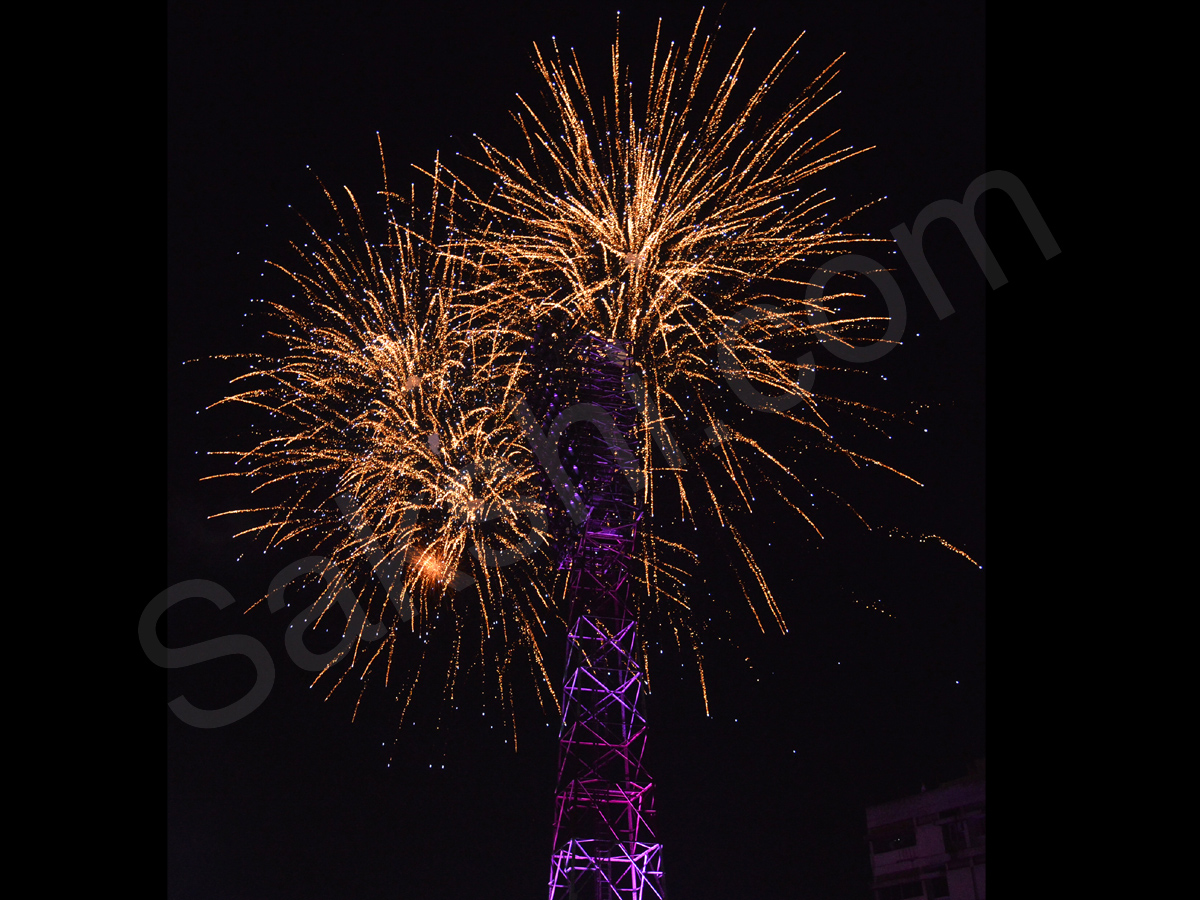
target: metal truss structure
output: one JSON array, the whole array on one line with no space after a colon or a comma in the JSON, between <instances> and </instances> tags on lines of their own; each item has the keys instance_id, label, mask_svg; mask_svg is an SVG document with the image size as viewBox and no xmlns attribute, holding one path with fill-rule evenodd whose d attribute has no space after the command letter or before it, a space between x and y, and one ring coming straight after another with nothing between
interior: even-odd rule
<instances>
[{"instance_id":1,"label":"metal truss structure","mask_svg":"<svg viewBox=\"0 0 1200 900\"><path fill-rule=\"evenodd\" d=\"M628 358L624 349L589 334L558 356L558 376L542 392L541 413L576 488L571 520L560 541L560 568L566 570L570 606L549 900L663 900L662 847L653 832L653 782L642 762L646 739L643 669L638 656L636 613L631 601L631 563L642 513L636 476L635 413L628 386Z\"/></svg>"}]
</instances>

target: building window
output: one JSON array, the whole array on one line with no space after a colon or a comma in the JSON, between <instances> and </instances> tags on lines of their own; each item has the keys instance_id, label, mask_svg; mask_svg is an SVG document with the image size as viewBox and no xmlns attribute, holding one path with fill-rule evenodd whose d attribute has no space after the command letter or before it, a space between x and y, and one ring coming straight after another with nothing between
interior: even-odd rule
<instances>
[{"instance_id":1,"label":"building window","mask_svg":"<svg viewBox=\"0 0 1200 900\"><path fill-rule=\"evenodd\" d=\"M948 852L953 852L965 849L968 845L968 838L966 830L966 823L962 821L945 823L942 828L945 847Z\"/></svg>"},{"instance_id":2,"label":"building window","mask_svg":"<svg viewBox=\"0 0 1200 900\"><path fill-rule=\"evenodd\" d=\"M868 836L874 853L878 854L915 846L916 842L916 831L912 819L872 829Z\"/></svg>"},{"instance_id":3,"label":"building window","mask_svg":"<svg viewBox=\"0 0 1200 900\"><path fill-rule=\"evenodd\" d=\"M968 832L971 842L971 846L982 846L985 842L985 834L986 816L979 816L968 820Z\"/></svg>"},{"instance_id":4,"label":"building window","mask_svg":"<svg viewBox=\"0 0 1200 900\"><path fill-rule=\"evenodd\" d=\"M878 900L909 900L909 898L925 897L921 881L916 881L886 887L878 889Z\"/></svg>"},{"instance_id":5,"label":"building window","mask_svg":"<svg viewBox=\"0 0 1200 900\"><path fill-rule=\"evenodd\" d=\"M979 816L974 818L944 824L942 828L946 851L951 852L964 850L970 847L976 847L983 846L985 842L985 817Z\"/></svg>"},{"instance_id":6,"label":"building window","mask_svg":"<svg viewBox=\"0 0 1200 900\"><path fill-rule=\"evenodd\" d=\"M939 876L925 881L925 896L928 898L943 898L949 896L948 882L946 876Z\"/></svg>"}]
</instances>

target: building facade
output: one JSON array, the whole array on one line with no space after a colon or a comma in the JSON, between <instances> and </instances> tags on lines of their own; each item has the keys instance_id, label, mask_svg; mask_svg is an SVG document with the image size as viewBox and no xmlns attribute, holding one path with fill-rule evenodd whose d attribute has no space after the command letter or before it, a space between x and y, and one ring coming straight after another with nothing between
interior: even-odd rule
<instances>
[{"instance_id":1,"label":"building facade","mask_svg":"<svg viewBox=\"0 0 1200 900\"><path fill-rule=\"evenodd\" d=\"M916 795L867 808L866 814L872 869L872 900L907 900L913 898L944 898L948 900L986 900L986 792L985 761L974 763L969 775Z\"/></svg>"}]
</instances>

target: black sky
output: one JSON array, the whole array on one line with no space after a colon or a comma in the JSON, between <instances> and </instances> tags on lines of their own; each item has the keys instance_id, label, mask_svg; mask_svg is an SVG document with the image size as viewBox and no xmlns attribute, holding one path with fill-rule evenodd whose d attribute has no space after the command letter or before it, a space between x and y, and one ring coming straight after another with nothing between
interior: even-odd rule
<instances>
[{"instance_id":1,"label":"black sky","mask_svg":"<svg viewBox=\"0 0 1200 900\"><path fill-rule=\"evenodd\" d=\"M470 133L516 141L507 113L517 92L535 92L530 46L554 35L602 73L619 6L627 61L643 64L658 16L672 37L686 38L699 6L595 4L243 4L169 3L168 96L167 570L146 596L185 579L206 578L227 587L239 604L221 612L200 599L184 601L166 617L165 632L174 647L229 634L249 634L265 644L276 664L275 688L257 711L224 729L192 729L162 707L167 729L167 879L170 898L519 898L544 896L556 748L554 723L527 710L515 755L486 704L449 713L440 732L431 727L442 710L430 703L395 742L396 703L371 693L352 725L353 691L324 702L283 650L290 612L242 611L303 548L267 552L210 514L246 503L242 484L198 481L217 469L204 453L233 444L237 421L203 408L220 397L234 369L208 356L257 349L250 298L287 296L261 261L284 256L299 213L321 215L323 203L312 174L365 195L380 187L375 132L381 132L393 180L409 165L471 149ZM1028 240L1003 260L1011 284L993 293L951 225L930 228L927 252L957 310L939 321L902 261L896 270L909 315L904 345L837 386L899 413L926 404L928 411L865 448L922 481L922 489L875 471L829 470L834 488L878 527L870 533L827 504L827 539L819 542L797 521L763 511L748 533L791 627L788 636L758 635L712 544L702 544L704 579L728 595L735 614L708 673L713 716L705 717L694 672L666 653L651 698L650 768L656 777L669 890L673 898L866 898L869 874L863 808L963 774L971 760L985 755L985 306L993 297L1017 297L1045 263ZM848 144L878 148L831 173L828 186L854 204L887 195L858 224L883 237L936 199L960 199L970 181L990 168L1011 168L1026 157L985 154L985 32L982 4L939 2L898 5L745 2L723 10L719 46L729 52L755 26L749 76L761 75L796 34L807 30L788 88L798 89L841 51L840 96L822 117ZM227 657L167 673L146 662L144 676L202 706L225 706L247 691L255 676L245 658ZM885 535L891 528L942 535L983 563L983 572L946 550ZM1002 200L981 203L991 233L1021 226ZM1025 181L1053 227L1052 184Z\"/></svg>"}]
</instances>

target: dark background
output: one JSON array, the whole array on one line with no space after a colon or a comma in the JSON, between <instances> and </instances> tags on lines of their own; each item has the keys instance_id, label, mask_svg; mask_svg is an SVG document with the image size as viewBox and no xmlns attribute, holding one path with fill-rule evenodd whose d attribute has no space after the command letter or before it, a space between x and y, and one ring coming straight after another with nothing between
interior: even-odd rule
<instances>
[{"instance_id":1,"label":"dark background","mask_svg":"<svg viewBox=\"0 0 1200 900\"><path fill-rule=\"evenodd\" d=\"M222 395L236 369L214 355L261 349L250 299L287 297L291 290L261 262L284 258L300 212L319 220L325 205L312 175L367 196L380 186L375 132L382 133L392 180L403 180L406 166L471 150L472 131L516 148L508 113L515 92L536 93L530 46L554 35L602 77L617 13L605 4L294 4L170 3L168 60L167 571L145 596L185 579L207 578L229 589L240 604L222 611L197 598L174 607L160 629L173 647L228 634L251 634L266 645L277 666L275 688L260 709L223 729L197 730L148 703L144 717L165 716L167 731L167 883L170 898L544 897L548 861L557 728L531 704L519 717L520 752L514 754L487 701L453 710L428 702L397 735L397 703L376 690L350 723L356 689L324 698L284 653L283 634L293 612L244 611L283 566L308 552L300 547L269 551L210 514L248 504L243 484L198 481L218 469L205 452L237 445L238 417L204 408ZM964 774L971 760L985 756L985 415L985 307L993 295L1016 306L1043 290L1056 261L1043 262L1005 198L990 197L978 207L1011 284L993 293L949 222L931 227L925 247L957 311L939 322L901 261L895 271L908 303L905 345L833 386L898 412L929 409L862 447L924 483L922 489L881 472L831 468L820 473L877 528L868 532L831 504L818 509L824 542L799 521L764 509L745 527L789 623L789 635L759 635L726 571L724 548L704 541L700 577L730 598L732 614L708 667L712 718L705 716L695 672L668 651L655 674L650 751L670 895L685 900L722 897L866 898L869 880L864 808ZM1057 187L1019 139L985 155L985 52L1012 60L1021 48L986 46L982 4L933 2L881 8L871 4L738 3L722 11L719 50L728 54L756 26L746 77L753 84L801 30L801 56L779 94L797 90L843 50L839 97L820 118L825 130L841 128L845 143L878 148L831 172L827 184L850 205L886 195L858 224L881 237L939 198L960 199L971 179L994 167L1022 176L1053 230ZM245 658L228 657L167 673L164 702L183 693L198 706L222 707L247 692L255 676ZM658 16L671 38L686 39L699 7L674 3L621 9L624 59L643 66ZM984 569L932 544L886 536L892 526L911 534L938 533L968 552ZM143 679L163 679L147 660Z\"/></svg>"}]
</instances>

